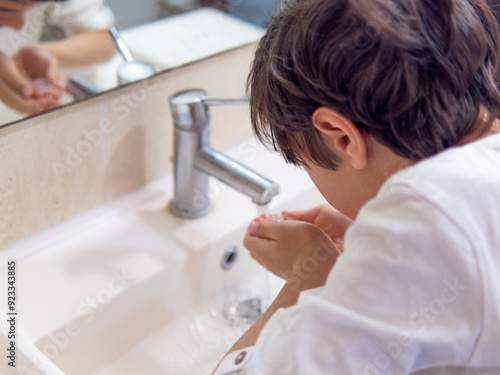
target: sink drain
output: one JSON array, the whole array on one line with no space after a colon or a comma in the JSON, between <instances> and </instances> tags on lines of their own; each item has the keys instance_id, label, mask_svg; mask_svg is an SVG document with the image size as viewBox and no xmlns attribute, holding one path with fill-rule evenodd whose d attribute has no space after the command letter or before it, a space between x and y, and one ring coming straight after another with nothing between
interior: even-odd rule
<instances>
[{"instance_id":1,"label":"sink drain","mask_svg":"<svg viewBox=\"0 0 500 375\"><path fill-rule=\"evenodd\" d=\"M228 270L234 266L236 262L238 255L238 250L236 246L230 246L225 249L221 259L221 265L222 269L227 270Z\"/></svg>"},{"instance_id":2,"label":"sink drain","mask_svg":"<svg viewBox=\"0 0 500 375\"><path fill-rule=\"evenodd\" d=\"M224 316L230 323L235 324L242 323L252 325L261 317L262 313L262 306L261 299L255 297L253 298L249 298L241 301L237 301L231 305L223 312Z\"/></svg>"}]
</instances>

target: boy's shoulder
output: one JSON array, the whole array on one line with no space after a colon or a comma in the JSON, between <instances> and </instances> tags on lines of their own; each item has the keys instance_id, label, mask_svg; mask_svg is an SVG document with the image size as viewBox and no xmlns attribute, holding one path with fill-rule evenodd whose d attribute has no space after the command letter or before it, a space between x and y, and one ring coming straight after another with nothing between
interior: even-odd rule
<instances>
[{"instance_id":1,"label":"boy's shoulder","mask_svg":"<svg viewBox=\"0 0 500 375\"><path fill-rule=\"evenodd\" d=\"M500 134L493 135L463 146L455 147L449 149L422 161L395 174L385 183L376 198L387 198L407 195L406 196L427 201L433 206L463 226L469 226L471 221L486 225L493 220L499 219L500 214L495 212L495 208L500 206L500 175L499 171L500 159Z\"/></svg>"},{"instance_id":2,"label":"boy's shoulder","mask_svg":"<svg viewBox=\"0 0 500 375\"><path fill-rule=\"evenodd\" d=\"M459 194L470 193L480 186L483 191L496 186L495 192L499 190L500 174L498 169L500 164L500 134L496 134L465 145L450 148L400 171L387 180L379 194L385 194L393 190L397 185L405 185L426 196L442 193L448 196Z\"/></svg>"}]
</instances>

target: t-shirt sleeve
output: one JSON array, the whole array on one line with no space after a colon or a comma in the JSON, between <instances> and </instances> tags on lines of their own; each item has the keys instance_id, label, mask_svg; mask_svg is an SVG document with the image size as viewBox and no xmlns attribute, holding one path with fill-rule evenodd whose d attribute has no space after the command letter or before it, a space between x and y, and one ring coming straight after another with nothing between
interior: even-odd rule
<instances>
[{"instance_id":1,"label":"t-shirt sleeve","mask_svg":"<svg viewBox=\"0 0 500 375\"><path fill-rule=\"evenodd\" d=\"M70 36L84 30L103 30L112 26L115 21L114 15L109 7L104 4L103 0L71 0L66 2L53 5L48 14L48 23L61 29L65 32L66 36Z\"/></svg>"},{"instance_id":2,"label":"t-shirt sleeve","mask_svg":"<svg viewBox=\"0 0 500 375\"><path fill-rule=\"evenodd\" d=\"M471 358L480 329L482 309L482 293L478 275L478 266L471 242L453 220L436 206L405 185L399 184L390 186L361 210L356 221L346 234L344 252L330 274L326 284L320 293L303 292L295 306L277 311L263 330L254 349L254 354L245 370L249 375L294 374L358 374L367 375L396 374L403 375L429 368L466 365Z\"/></svg>"}]
</instances>

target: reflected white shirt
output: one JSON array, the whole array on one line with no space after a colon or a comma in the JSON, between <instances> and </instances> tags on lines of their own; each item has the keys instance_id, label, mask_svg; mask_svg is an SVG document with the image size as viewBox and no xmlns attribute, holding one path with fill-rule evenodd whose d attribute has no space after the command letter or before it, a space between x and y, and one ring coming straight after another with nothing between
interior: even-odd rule
<instances>
[{"instance_id":1,"label":"reflected white shirt","mask_svg":"<svg viewBox=\"0 0 500 375\"><path fill-rule=\"evenodd\" d=\"M114 16L109 7L104 4L103 0L71 0L66 2L58 3L51 2L38 4L28 11L25 16L25 24L21 30L16 30L11 28L5 27L0 28L0 51L8 55L12 55L17 52L20 48L26 45L39 42L45 25L48 24L60 28L64 33L66 37L73 35L82 30L101 30L109 28L115 21Z\"/></svg>"}]
</instances>

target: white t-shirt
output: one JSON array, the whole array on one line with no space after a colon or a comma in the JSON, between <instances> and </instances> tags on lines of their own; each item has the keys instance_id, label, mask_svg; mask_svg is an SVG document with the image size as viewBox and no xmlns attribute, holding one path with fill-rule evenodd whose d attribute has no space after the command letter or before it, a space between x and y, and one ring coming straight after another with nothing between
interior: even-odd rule
<instances>
[{"instance_id":1,"label":"white t-shirt","mask_svg":"<svg viewBox=\"0 0 500 375\"><path fill-rule=\"evenodd\" d=\"M25 23L21 30L16 30L11 28L5 27L0 28L0 50L8 55L12 55L25 45L39 42L45 25L48 24L60 28L67 37L84 30L103 30L109 28L115 21L114 16L109 7L105 5L103 0L68 0L70 1L58 3L50 2L38 4L28 11L25 16Z\"/></svg>"},{"instance_id":2,"label":"white t-shirt","mask_svg":"<svg viewBox=\"0 0 500 375\"><path fill-rule=\"evenodd\" d=\"M344 252L333 269L324 287L302 293L296 306L278 310L261 333L244 373L254 375L276 375L299 374L309 375L454 374L500 374L500 135L494 135L464 146L450 149L397 173L386 182L377 196L363 207L355 222L346 234Z\"/></svg>"}]
</instances>

